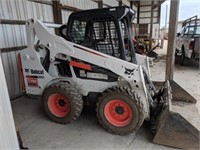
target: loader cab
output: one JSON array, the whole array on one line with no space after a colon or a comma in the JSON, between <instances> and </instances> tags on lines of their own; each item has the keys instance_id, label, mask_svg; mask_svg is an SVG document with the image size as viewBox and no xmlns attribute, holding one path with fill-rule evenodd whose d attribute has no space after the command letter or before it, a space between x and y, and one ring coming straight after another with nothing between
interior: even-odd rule
<instances>
[{"instance_id":1,"label":"loader cab","mask_svg":"<svg viewBox=\"0 0 200 150\"><path fill-rule=\"evenodd\" d=\"M133 44L132 30L131 25L132 21L135 17L135 12L128 7L122 6L124 7L118 7L98 9L88 10L83 11L75 12L71 14L68 21L65 39L67 40L98 51L130 62L136 63L135 50Z\"/></svg>"}]
</instances>

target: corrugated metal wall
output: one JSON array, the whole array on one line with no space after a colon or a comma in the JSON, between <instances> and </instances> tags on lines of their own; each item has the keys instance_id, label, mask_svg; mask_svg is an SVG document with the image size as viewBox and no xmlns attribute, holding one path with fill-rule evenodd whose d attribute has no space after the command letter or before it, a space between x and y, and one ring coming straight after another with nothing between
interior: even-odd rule
<instances>
[{"instance_id":1,"label":"corrugated metal wall","mask_svg":"<svg viewBox=\"0 0 200 150\"><path fill-rule=\"evenodd\" d=\"M64 5L66 5L74 7L81 9L88 9L97 8L98 6L99 5L95 2L90 0L60 0L60 2ZM62 10L62 19L63 23L66 23L68 20L68 18L72 11L64 10Z\"/></svg>"}]
</instances>

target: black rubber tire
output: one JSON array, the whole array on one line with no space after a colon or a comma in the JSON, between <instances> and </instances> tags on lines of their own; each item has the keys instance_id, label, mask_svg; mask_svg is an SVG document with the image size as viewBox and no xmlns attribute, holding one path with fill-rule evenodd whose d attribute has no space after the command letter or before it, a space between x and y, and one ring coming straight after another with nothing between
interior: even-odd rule
<instances>
[{"instance_id":1,"label":"black rubber tire","mask_svg":"<svg viewBox=\"0 0 200 150\"><path fill-rule=\"evenodd\" d=\"M180 63L183 67L184 65L185 59L186 59L185 55L185 51L183 47L182 50L181 59L181 63Z\"/></svg>"},{"instance_id":2,"label":"black rubber tire","mask_svg":"<svg viewBox=\"0 0 200 150\"><path fill-rule=\"evenodd\" d=\"M78 91L78 90L75 85L69 84L70 83L66 83L62 82L64 83L57 83L53 84L46 88L43 94L42 98L42 102L43 108L49 118L53 121L57 123L64 124L70 123L72 121L77 119L80 115L82 111L83 107L83 103L82 96ZM48 106L48 97L54 93L59 93L67 97L68 101L70 105L70 110L68 115L64 117L58 117L51 113L51 112Z\"/></svg>"},{"instance_id":3,"label":"black rubber tire","mask_svg":"<svg viewBox=\"0 0 200 150\"><path fill-rule=\"evenodd\" d=\"M130 88L126 87L114 87L103 92L101 96L98 99L96 110L98 119L100 123L105 129L112 133L119 135L126 135L131 133L139 129L143 123L144 119L143 105L142 104L139 97L137 96L136 92L132 91ZM113 125L108 122L105 116L104 111L105 106L111 99L119 99L123 101L129 105L132 110L134 116L130 123L127 125L122 127L118 127Z\"/></svg>"},{"instance_id":4,"label":"black rubber tire","mask_svg":"<svg viewBox=\"0 0 200 150\"><path fill-rule=\"evenodd\" d=\"M175 56L179 55L177 53L177 51L178 49L176 47L175 52Z\"/></svg>"}]
</instances>

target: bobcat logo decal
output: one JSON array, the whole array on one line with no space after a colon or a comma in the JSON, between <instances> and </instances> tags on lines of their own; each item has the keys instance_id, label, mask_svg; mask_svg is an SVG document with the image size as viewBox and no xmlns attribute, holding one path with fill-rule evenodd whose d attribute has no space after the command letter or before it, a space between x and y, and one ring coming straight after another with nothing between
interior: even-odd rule
<instances>
[{"instance_id":1,"label":"bobcat logo decal","mask_svg":"<svg viewBox=\"0 0 200 150\"><path fill-rule=\"evenodd\" d=\"M124 73L130 76L130 75L134 75L134 70L136 69L131 69L125 68L125 72Z\"/></svg>"}]
</instances>

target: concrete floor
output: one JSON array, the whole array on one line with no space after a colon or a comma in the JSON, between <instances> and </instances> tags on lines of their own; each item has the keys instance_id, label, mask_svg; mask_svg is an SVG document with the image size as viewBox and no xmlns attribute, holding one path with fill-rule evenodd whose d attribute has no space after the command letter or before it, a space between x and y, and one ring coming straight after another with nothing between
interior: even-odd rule
<instances>
[{"instance_id":1,"label":"concrete floor","mask_svg":"<svg viewBox=\"0 0 200 150\"><path fill-rule=\"evenodd\" d=\"M93 109L89 108L85 108L79 119L67 125L63 125L57 124L49 120L44 113L41 108L39 100L27 98L22 98L12 103L15 121L16 125L19 129L25 146L29 147L29 149L65 149L74 150L78 149L85 150L99 150L103 149L116 150L141 149L171 149L171 148L158 145L152 143L152 139L153 137L148 127L142 127L138 132L125 136L120 136L109 133L103 129L103 128L98 122Z\"/></svg>"},{"instance_id":2,"label":"concrete floor","mask_svg":"<svg viewBox=\"0 0 200 150\"><path fill-rule=\"evenodd\" d=\"M12 106L16 125L19 129L25 146L29 147L29 149L81 149L85 150L92 149L96 150L101 149L117 150L140 149L174 149L172 148L159 145L152 143L153 136L147 126L143 126L140 130L135 133L125 136L120 136L109 133L105 131L96 118L94 109L90 108L85 108L82 113L78 120L67 125L63 125L57 124L49 120L44 113L41 108L40 100L31 98L24 97L19 99L12 102ZM198 64L191 62L190 61L190 65L183 67L177 64L175 70L175 81L177 82L193 95L196 99L200 101L200 73L198 69ZM151 69L152 75L153 80L160 81L164 81L165 67L165 60L164 60L166 51L162 50L157 50L157 51L161 57L154 65ZM199 102L198 107L200 108Z\"/></svg>"}]
</instances>

